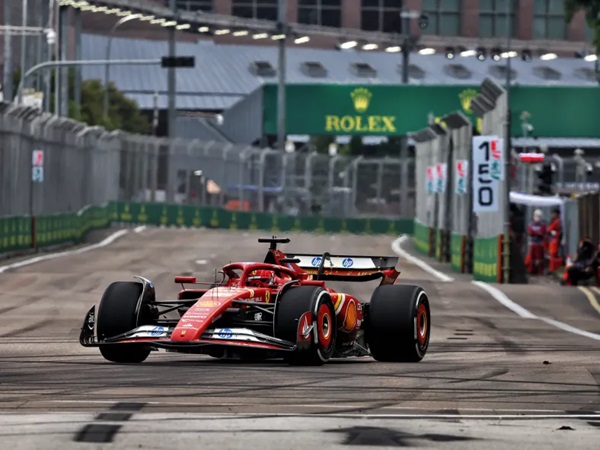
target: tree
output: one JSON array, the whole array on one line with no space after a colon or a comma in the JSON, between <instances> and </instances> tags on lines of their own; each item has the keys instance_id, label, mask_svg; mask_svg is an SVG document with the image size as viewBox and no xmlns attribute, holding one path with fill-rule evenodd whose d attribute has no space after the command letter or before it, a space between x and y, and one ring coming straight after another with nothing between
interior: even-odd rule
<instances>
[{"instance_id":1,"label":"tree","mask_svg":"<svg viewBox=\"0 0 600 450\"><path fill-rule=\"evenodd\" d=\"M587 22L594 32L594 44L596 48L596 53L600 53L600 0L565 0L565 13L567 22L570 23L574 15L580 10L584 10Z\"/></svg>"},{"instance_id":2,"label":"tree","mask_svg":"<svg viewBox=\"0 0 600 450\"><path fill-rule=\"evenodd\" d=\"M131 133L142 134L148 134L151 130L151 125L149 121L141 112L137 103L133 100L127 98L113 83L109 83L109 116L104 118L103 109L104 85L98 80L86 80L81 82L81 105L74 103L75 69L69 69L68 74L69 93L68 116L75 120L84 122L90 126L101 126L110 131L118 129ZM55 71L51 71L50 80L50 94L49 103L52 112L55 99ZM20 70L18 67L13 73L13 91L16 95L21 76Z\"/></svg>"},{"instance_id":3,"label":"tree","mask_svg":"<svg viewBox=\"0 0 600 450\"><path fill-rule=\"evenodd\" d=\"M147 119L141 112L137 104L134 100L129 99L110 82L108 86L109 100L109 109L108 116L104 116L103 111L103 98L105 89L102 83L98 80L87 80L82 82L81 87L81 106L70 103L70 114L72 118L83 121L91 126L101 126L110 131L118 129L132 133L145 134L149 133L151 127Z\"/></svg>"}]
</instances>

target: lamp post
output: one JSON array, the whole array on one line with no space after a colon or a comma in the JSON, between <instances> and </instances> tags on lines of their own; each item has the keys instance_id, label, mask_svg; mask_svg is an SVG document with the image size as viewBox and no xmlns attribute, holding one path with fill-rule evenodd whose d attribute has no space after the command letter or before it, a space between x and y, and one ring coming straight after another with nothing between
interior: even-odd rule
<instances>
[{"instance_id":1,"label":"lamp post","mask_svg":"<svg viewBox=\"0 0 600 450\"><path fill-rule=\"evenodd\" d=\"M278 45L278 101L277 105L278 109L278 116L277 120L278 124L277 145L278 150L285 150L286 132L286 51L286 44L288 31L286 26L287 20L286 16L287 12L287 4L286 0L279 0L278 5L278 27L285 38L279 40Z\"/></svg>"},{"instance_id":2,"label":"lamp post","mask_svg":"<svg viewBox=\"0 0 600 450\"><path fill-rule=\"evenodd\" d=\"M122 18L115 23L111 29L109 35L106 47L106 55L105 59L110 61L111 50L113 37L115 32L119 26L127 22L135 19L141 16L139 14L132 14ZM109 98L108 85L110 77L110 65L106 63L105 70L105 77L104 84L105 86L103 100L103 114L105 118L108 115L109 103Z\"/></svg>"},{"instance_id":3,"label":"lamp post","mask_svg":"<svg viewBox=\"0 0 600 450\"><path fill-rule=\"evenodd\" d=\"M512 56L510 52L512 28L511 17L511 1L506 1L506 8L507 51L506 80L506 106L507 104L505 127L505 147L504 152L505 163L504 177L505 181L504 218L503 259L503 283L507 284L510 280L510 196L511 150L512 146L511 131L510 89L512 65L511 62Z\"/></svg>"}]
</instances>

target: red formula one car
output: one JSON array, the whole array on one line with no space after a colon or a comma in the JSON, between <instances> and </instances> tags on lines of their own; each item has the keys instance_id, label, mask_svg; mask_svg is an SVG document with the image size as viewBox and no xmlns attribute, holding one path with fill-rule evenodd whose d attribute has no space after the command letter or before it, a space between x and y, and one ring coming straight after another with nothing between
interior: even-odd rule
<instances>
[{"instance_id":1,"label":"red formula one car","mask_svg":"<svg viewBox=\"0 0 600 450\"><path fill-rule=\"evenodd\" d=\"M165 349L170 351L207 354L216 357L283 357L289 364L318 365L332 358L371 355L378 361L399 362L418 362L425 356L429 344L431 323L428 296L420 286L394 284L399 276L396 257L334 256L326 252L321 255L285 254L277 248L277 243L289 243L289 238L261 238L258 242L271 244L264 262L236 262L225 265L220 272L221 280L205 283L197 282L195 277L179 276L174 279L183 286L176 300L157 300L152 282L137 276L138 282L115 282L108 286L100 302L97 314L95 305L88 311L81 330L80 344L87 347L98 347L106 360L119 363L138 363L144 361L152 350ZM368 302L345 293L337 292L326 285L326 281L367 281L381 279ZM184 285L195 285L187 290Z\"/></svg>"}]
</instances>

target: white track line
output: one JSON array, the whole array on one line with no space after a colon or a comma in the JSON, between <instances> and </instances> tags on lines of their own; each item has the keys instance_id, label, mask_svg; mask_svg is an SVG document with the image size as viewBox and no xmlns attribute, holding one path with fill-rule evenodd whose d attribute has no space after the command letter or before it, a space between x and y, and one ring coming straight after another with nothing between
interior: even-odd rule
<instances>
[{"instance_id":1,"label":"white track line","mask_svg":"<svg viewBox=\"0 0 600 450\"><path fill-rule=\"evenodd\" d=\"M35 257L3 266L0 266L0 274L8 270L14 269L41 262L66 256L75 255L108 246L118 238L128 233L128 230L120 230L110 235L102 241L98 243L72 250Z\"/></svg>"},{"instance_id":2,"label":"white track line","mask_svg":"<svg viewBox=\"0 0 600 450\"><path fill-rule=\"evenodd\" d=\"M144 225L134 228L133 232L134 231L136 233L140 233L146 229L147 227Z\"/></svg>"},{"instance_id":3,"label":"white track line","mask_svg":"<svg viewBox=\"0 0 600 450\"><path fill-rule=\"evenodd\" d=\"M197 260L194 262L199 265L205 265L207 264L207 260L201 259Z\"/></svg>"},{"instance_id":4,"label":"white track line","mask_svg":"<svg viewBox=\"0 0 600 450\"><path fill-rule=\"evenodd\" d=\"M522 307L507 297L502 291L497 288L483 282L479 281L472 281L473 284L488 292L492 297L504 306L514 312L521 317L526 318L535 319L539 319L536 315L532 313L528 310Z\"/></svg>"},{"instance_id":5,"label":"white track line","mask_svg":"<svg viewBox=\"0 0 600 450\"><path fill-rule=\"evenodd\" d=\"M424 261L410 254L401 248L401 244L408 239L408 235L403 235L397 239L392 242L391 247L394 252L408 261L416 265L425 271L434 276L438 279L443 282L450 282L455 280L453 278L435 269L428 264Z\"/></svg>"},{"instance_id":6,"label":"white track line","mask_svg":"<svg viewBox=\"0 0 600 450\"><path fill-rule=\"evenodd\" d=\"M509 298L499 289L486 283L478 281L472 281L472 283L490 294L492 298L521 317L524 318L540 320L561 330L592 339L600 341L600 335L580 329L554 319L538 316L515 302ZM433 268L424 261L417 258L411 255L401 248L401 244L407 240L408 236L404 235L392 242L392 248L394 252L417 265L427 272L432 274L442 281L453 281L453 279L438 271Z\"/></svg>"}]
</instances>

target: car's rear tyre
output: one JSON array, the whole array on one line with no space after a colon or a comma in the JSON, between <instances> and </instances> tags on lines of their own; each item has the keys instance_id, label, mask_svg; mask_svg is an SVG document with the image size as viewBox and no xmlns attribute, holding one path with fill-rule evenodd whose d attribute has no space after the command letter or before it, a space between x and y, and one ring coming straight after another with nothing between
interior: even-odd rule
<instances>
[{"instance_id":1,"label":"car's rear tyre","mask_svg":"<svg viewBox=\"0 0 600 450\"><path fill-rule=\"evenodd\" d=\"M278 300L276 308L275 321L275 337L297 343L298 349L285 355L284 359L291 365L321 365L330 359L335 349L337 326L334 305L328 292L319 286L294 286L284 292ZM303 330L299 331L300 321L306 313L309 313L307 317L312 325L309 334L300 343L298 338Z\"/></svg>"},{"instance_id":2,"label":"car's rear tyre","mask_svg":"<svg viewBox=\"0 0 600 450\"><path fill-rule=\"evenodd\" d=\"M142 324L137 324L136 311L137 302L142 292L143 284L135 282L114 282L105 290L99 306L97 321L97 333L100 340L118 335L131 330ZM149 347L138 344L106 344L99 347L101 353L105 359L117 363L141 363L146 359L151 351Z\"/></svg>"},{"instance_id":3,"label":"car's rear tyre","mask_svg":"<svg viewBox=\"0 0 600 450\"><path fill-rule=\"evenodd\" d=\"M431 322L429 301L426 293L420 286L404 285L386 285L377 287L373 293L369 304L366 337L370 352L376 360L383 362L420 362L427 352L430 338Z\"/></svg>"}]
</instances>

